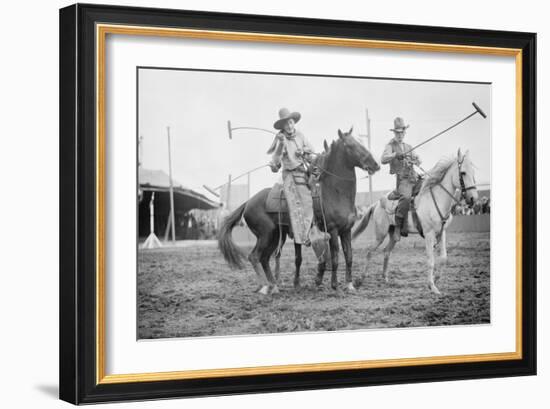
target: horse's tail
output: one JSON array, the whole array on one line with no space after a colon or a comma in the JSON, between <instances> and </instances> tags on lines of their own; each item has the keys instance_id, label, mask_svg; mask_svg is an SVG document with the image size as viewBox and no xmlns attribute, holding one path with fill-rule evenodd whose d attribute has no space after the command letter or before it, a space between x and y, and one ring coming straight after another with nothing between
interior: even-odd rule
<instances>
[{"instance_id":1,"label":"horse's tail","mask_svg":"<svg viewBox=\"0 0 550 409\"><path fill-rule=\"evenodd\" d=\"M234 242L232 238L232 229L238 224L242 217L246 206L246 202L230 214L223 220L218 236L218 247L224 258L231 268L237 269L241 269L244 267L243 262L245 256L243 252Z\"/></svg>"},{"instance_id":2,"label":"horse's tail","mask_svg":"<svg viewBox=\"0 0 550 409\"><path fill-rule=\"evenodd\" d=\"M367 227L368 225L373 212L378 202L376 202L369 206L369 207L359 222L359 223L352 233L352 240L356 239Z\"/></svg>"}]
</instances>

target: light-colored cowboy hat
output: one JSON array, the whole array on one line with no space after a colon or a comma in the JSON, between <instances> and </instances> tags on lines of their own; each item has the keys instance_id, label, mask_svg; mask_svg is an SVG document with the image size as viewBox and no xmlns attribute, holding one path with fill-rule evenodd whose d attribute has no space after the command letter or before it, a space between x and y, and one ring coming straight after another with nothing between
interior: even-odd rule
<instances>
[{"instance_id":1,"label":"light-colored cowboy hat","mask_svg":"<svg viewBox=\"0 0 550 409\"><path fill-rule=\"evenodd\" d=\"M291 118L296 122L300 121L301 115L299 112L292 112L292 113L286 108L281 108L279 111L279 118L274 124L274 128L279 130L283 128L286 121Z\"/></svg>"},{"instance_id":2,"label":"light-colored cowboy hat","mask_svg":"<svg viewBox=\"0 0 550 409\"><path fill-rule=\"evenodd\" d=\"M394 128L389 130L396 132L394 131L402 131L408 128L409 126L410 125L405 125L405 123L404 119L400 117L396 117L394 120Z\"/></svg>"}]
</instances>

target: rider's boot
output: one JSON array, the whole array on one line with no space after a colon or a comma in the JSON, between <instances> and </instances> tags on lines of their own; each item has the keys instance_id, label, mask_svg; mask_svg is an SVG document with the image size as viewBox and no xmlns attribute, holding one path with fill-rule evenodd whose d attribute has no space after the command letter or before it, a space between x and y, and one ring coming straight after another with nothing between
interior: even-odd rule
<instances>
[{"instance_id":1,"label":"rider's boot","mask_svg":"<svg viewBox=\"0 0 550 409\"><path fill-rule=\"evenodd\" d=\"M401 236L406 237L408 237L408 214L406 214L402 221L402 226L400 232Z\"/></svg>"}]
</instances>

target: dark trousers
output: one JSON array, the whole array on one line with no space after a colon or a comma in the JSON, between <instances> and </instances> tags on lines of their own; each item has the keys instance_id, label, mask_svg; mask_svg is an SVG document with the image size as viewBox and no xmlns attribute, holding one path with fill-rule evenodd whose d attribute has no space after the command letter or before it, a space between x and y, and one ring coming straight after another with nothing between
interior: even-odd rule
<instances>
[{"instance_id":1,"label":"dark trousers","mask_svg":"<svg viewBox=\"0 0 550 409\"><path fill-rule=\"evenodd\" d=\"M396 218L399 218L406 223L412 195L413 189L415 185L415 181L412 181L408 178L402 178L399 176L397 176L397 186L396 190L399 195L399 199L395 214Z\"/></svg>"}]
</instances>

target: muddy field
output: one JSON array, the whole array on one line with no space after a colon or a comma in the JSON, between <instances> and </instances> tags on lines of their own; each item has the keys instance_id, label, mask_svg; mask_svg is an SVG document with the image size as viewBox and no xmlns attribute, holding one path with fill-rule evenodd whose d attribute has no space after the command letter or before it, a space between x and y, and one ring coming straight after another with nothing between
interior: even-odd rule
<instances>
[{"instance_id":1,"label":"muddy field","mask_svg":"<svg viewBox=\"0 0 550 409\"><path fill-rule=\"evenodd\" d=\"M430 292L427 283L424 241L418 237L408 238L397 244L390 262L390 283L386 285L381 274L383 255L380 250L373 258L367 274L363 276L365 268L365 255L362 251L370 240L361 237L353 244L354 256L353 277L358 290L352 294L344 290L344 261L341 252L338 278L341 289L335 291L330 288L330 272L325 273L324 284L321 288L315 287L316 261L311 249L304 249L300 290L293 289L294 253L292 243L285 246L281 260L282 283L279 294L264 296L254 293L257 286L255 275L251 267L236 272L228 268L215 244L207 243L185 247L153 250L140 250L138 254L138 335L139 339L317 331L330 331L355 329L478 324L490 322L490 258L488 233L448 233L448 265L439 267L436 276L436 284L443 294L438 296Z\"/></svg>"}]
</instances>

